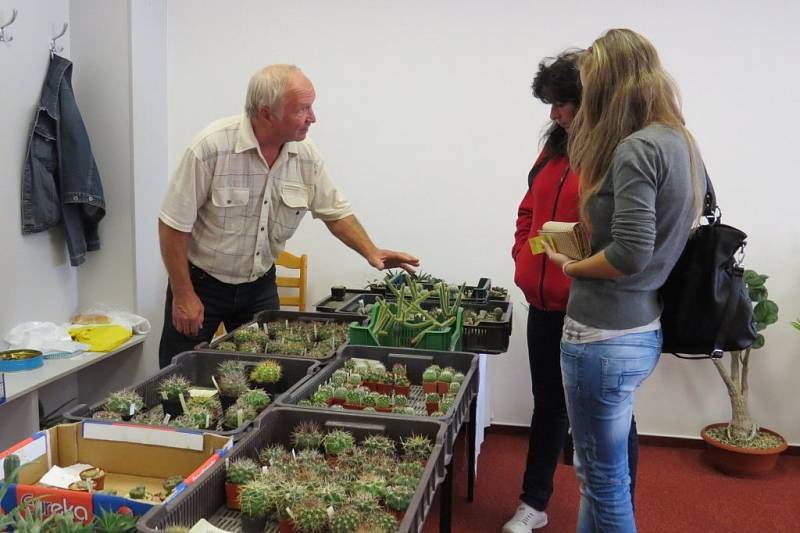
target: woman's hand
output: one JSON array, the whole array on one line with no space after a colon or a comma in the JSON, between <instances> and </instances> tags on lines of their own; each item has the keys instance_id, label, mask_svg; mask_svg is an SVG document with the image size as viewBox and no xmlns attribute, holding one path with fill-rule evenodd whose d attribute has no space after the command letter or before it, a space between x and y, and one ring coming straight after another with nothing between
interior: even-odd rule
<instances>
[{"instance_id":1,"label":"woman's hand","mask_svg":"<svg viewBox=\"0 0 800 533\"><path fill-rule=\"evenodd\" d=\"M568 256L564 254L556 252L548 243L547 241L543 239L542 244L549 259L554 263L560 268L563 268L563 265L571 261L575 261Z\"/></svg>"}]
</instances>

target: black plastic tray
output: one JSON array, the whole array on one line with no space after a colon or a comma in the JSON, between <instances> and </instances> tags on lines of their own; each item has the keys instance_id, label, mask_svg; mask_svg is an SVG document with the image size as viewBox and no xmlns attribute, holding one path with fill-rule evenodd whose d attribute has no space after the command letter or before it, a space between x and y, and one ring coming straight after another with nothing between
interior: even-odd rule
<instances>
[{"instance_id":1,"label":"black plastic tray","mask_svg":"<svg viewBox=\"0 0 800 533\"><path fill-rule=\"evenodd\" d=\"M340 312L342 307L355 298L358 298L360 295L373 293L368 289L349 289L345 289L345 297L341 300L334 299L332 295L329 295L314 304L314 307L317 312L328 313Z\"/></svg>"},{"instance_id":2,"label":"black plastic tray","mask_svg":"<svg viewBox=\"0 0 800 533\"><path fill-rule=\"evenodd\" d=\"M473 285L466 285L464 289L471 291L471 296L462 298L463 302L485 303L488 299L491 287L491 279L487 278L480 278L477 284ZM404 279L407 273L401 271L391 282L398 286ZM426 281L422 281L418 283L427 290L432 290L434 283ZM393 297L393 294L388 287L383 290L384 295ZM438 294L434 293L428 299L438 299Z\"/></svg>"},{"instance_id":3,"label":"black plastic tray","mask_svg":"<svg viewBox=\"0 0 800 533\"><path fill-rule=\"evenodd\" d=\"M478 356L472 353L409 349L407 348L348 345L340 349L338 357L301 386L281 397L279 405L290 405L299 409L329 412L338 412L324 407L296 406L299 401L310 398L321 384L327 382L335 371L343 367L346 360L352 358L370 359L382 362L389 371L394 363L406 364L407 375L412 384L422 383L422 374L426 367L435 363L443 367L450 366L463 373L465 377L450 411L440 418L426 415L424 396L421 385L412 385L410 403L419 414L415 416L396 413L370 412L370 415L382 417L438 420L448 425L444 443L445 464L449 464L452 457L454 443L462 425L469 417L469 411L471 403L478 393ZM344 412L358 412L346 410Z\"/></svg>"},{"instance_id":4,"label":"black plastic tray","mask_svg":"<svg viewBox=\"0 0 800 533\"><path fill-rule=\"evenodd\" d=\"M320 363L313 360L282 357L268 357L217 352L184 352L175 356L170 364L152 377L130 389L141 395L147 411L161 404L161 397L158 391L159 383L162 379L178 374L185 376L194 386L205 387L215 387L210 377L216 374L217 365L223 361L237 359L255 365L267 359L277 360L283 369L283 378L270 405L257 415L256 420L265 416L268 411L277 405L277 401L303 383L320 368ZM78 421L92 418L93 414L102 409L105 400L89 406L80 403L62 415L69 421ZM241 439L244 432L252 425L250 421L233 430L202 430L211 433L233 437L234 441Z\"/></svg>"},{"instance_id":5,"label":"black plastic tray","mask_svg":"<svg viewBox=\"0 0 800 533\"><path fill-rule=\"evenodd\" d=\"M290 311L274 310L258 312L252 321L244 324L235 330L211 343L205 342L199 344L194 350L210 350L217 351L215 346L231 339L236 331L249 327L253 323L262 324L273 321L309 321L349 323L354 322L364 323L368 318L357 314L341 313L322 313ZM325 356L317 358L280 355L280 357L313 361L327 362L335 356L338 349L341 345L339 345ZM254 354L262 357L271 354ZM242 354L242 352L224 352L228 353L235 353Z\"/></svg>"},{"instance_id":6,"label":"black plastic tray","mask_svg":"<svg viewBox=\"0 0 800 533\"><path fill-rule=\"evenodd\" d=\"M442 447L446 426L435 420L403 419L387 419L361 413L310 411L287 407L276 407L260 420L256 429L251 432L230 451L227 457L231 460L241 457L257 457L258 451L269 444L277 443L290 444L290 432L301 421L314 421L326 428L346 429L354 434L358 441L371 434L382 433L396 440L415 434L426 435L435 444L410 505L396 531L414 533L422 531L424 522L433 501L437 486L443 481L446 473ZM163 505L154 507L141 518L137 525L138 531L148 533L162 531L173 524L190 527L203 518L224 529L235 533L239 531L238 512L228 510L225 506L225 461L220 461L201 476L182 493ZM278 533L277 524L268 522L266 531Z\"/></svg>"},{"instance_id":7,"label":"black plastic tray","mask_svg":"<svg viewBox=\"0 0 800 533\"><path fill-rule=\"evenodd\" d=\"M464 304L465 309L476 310L486 310L490 312L498 307L503 309L503 318L499 321L481 321L476 325L468 325L462 322L463 347L464 351L489 354L499 354L507 351L512 330L512 323L513 305L510 301L491 300L487 303L479 305L471 304Z\"/></svg>"}]
</instances>

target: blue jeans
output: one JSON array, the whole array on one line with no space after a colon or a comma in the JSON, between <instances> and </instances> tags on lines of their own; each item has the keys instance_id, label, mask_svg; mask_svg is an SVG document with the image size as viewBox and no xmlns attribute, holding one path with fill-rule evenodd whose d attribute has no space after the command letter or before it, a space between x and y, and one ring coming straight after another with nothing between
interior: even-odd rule
<instances>
[{"instance_id":1,"label":"blue jeans","mask_svg":"<svg viewBox=\"0 0 800 533\"><path fill-rule=\"evenodd\" d=\"M574 440L576 472L581 483L581 496L577 532L627 533L636 531L629 486L630 482L628 462L628 438L633 410L634 392L655 368L661 353L662 338L661 329L649 332L630 334L598 342L578 344L561 341L561 365L568 412Z\"/></svg>"}]
</instances>

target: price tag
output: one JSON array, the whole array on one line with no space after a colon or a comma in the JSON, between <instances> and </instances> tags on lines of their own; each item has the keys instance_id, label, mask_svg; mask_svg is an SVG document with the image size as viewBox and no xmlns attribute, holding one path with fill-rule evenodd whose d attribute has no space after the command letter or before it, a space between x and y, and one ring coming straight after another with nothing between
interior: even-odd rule
<instances>
[{"instance_id":1,"label":"price tag","mask_svg":"<svg viewBox=\"0 0 800 533\"><path fill-rule=\"evenodd\" d=\"M134 403L131 403L129 406L129 415L132 416L135 414L136 407Z\"/></svg>"},{"instance_id":2,"label":"price tag","mask_svg":"<svg viewBox=\"0 0 800 533\"><path fill-rule=\"evenodd\" d=\"M167 413L164 418L163 420L163 424L166 425L168 424L171 418L171 414Z\"/></svg>"}]
</instances>

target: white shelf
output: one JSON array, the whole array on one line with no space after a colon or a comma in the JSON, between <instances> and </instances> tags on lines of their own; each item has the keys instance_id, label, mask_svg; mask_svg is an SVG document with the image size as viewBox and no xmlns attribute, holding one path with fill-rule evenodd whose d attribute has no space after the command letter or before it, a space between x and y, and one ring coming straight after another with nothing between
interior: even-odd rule
<instances>
[{"instance_id":1,"label":"white shelf","mask_svg":"<svg viewBox=\"0 0 800 533\"><path fill-rule=\"evenodd\" d=\"M45 360L43 366L32 370L4 373L6 392L6 404L30 392L38 389L63 377L77 372L82 369L121 352L144 341L146 334L132 336L128 341L112 351L104 352L85 352L70 358Z\"/></svg>"}]
</instances>

